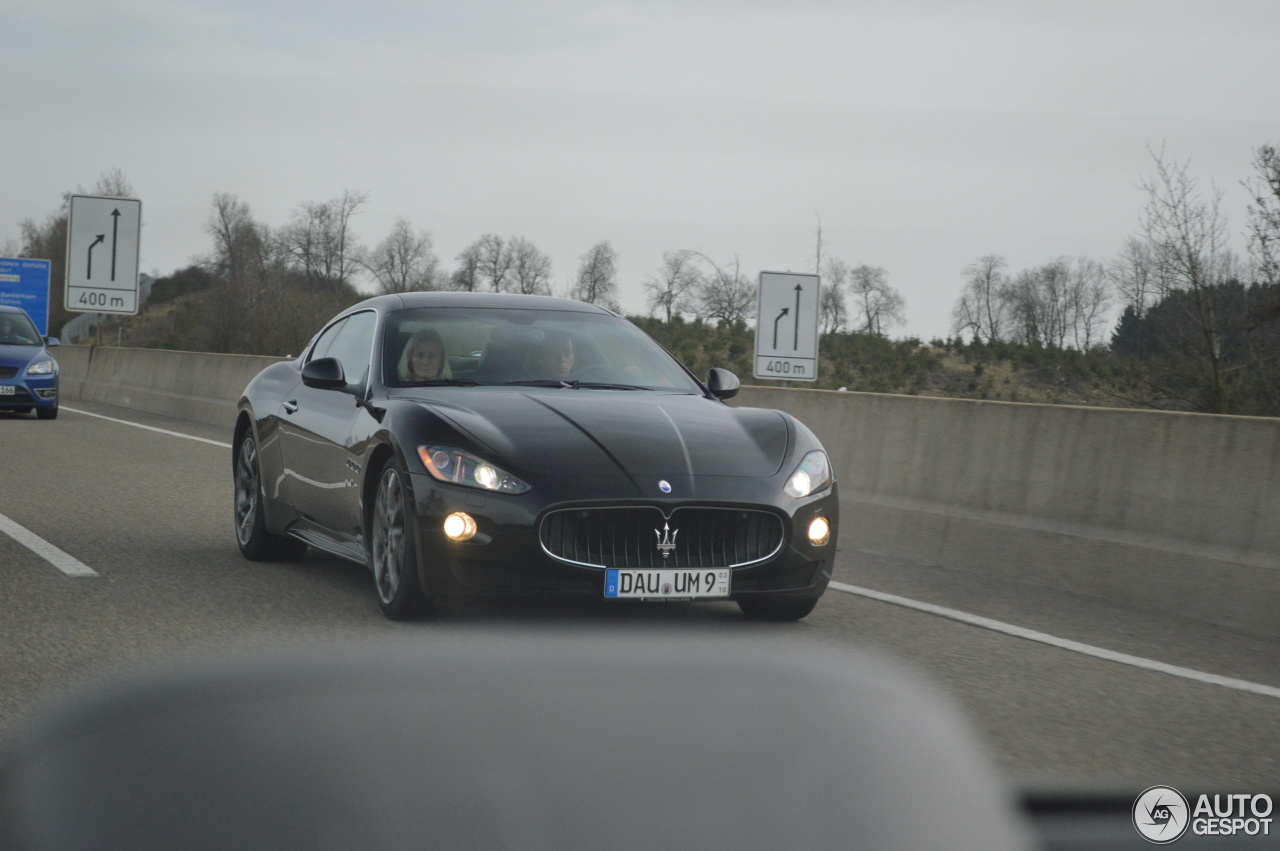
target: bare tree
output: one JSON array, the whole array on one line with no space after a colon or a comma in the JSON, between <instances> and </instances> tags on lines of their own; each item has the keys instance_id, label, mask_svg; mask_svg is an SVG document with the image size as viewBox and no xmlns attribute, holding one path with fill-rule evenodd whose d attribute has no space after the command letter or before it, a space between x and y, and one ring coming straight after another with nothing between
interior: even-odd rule
<instances>
[{"instance_id":1,"label":"bare tree","mask_svg":"<svg viewBox=\"0 0 1280 851\"><path fill-rule=\"evenodd\" d=\"M389 235L370 252L364 264L378 283L378 291L382 293L400 293L414 291L435 290L438 285L438 259L433 250L433 241L429 232L415 231L407 219L398 217Z\"/></svg>"},{"instance_id":2,"label":"bare tree","mask_svg":"<svg viewBox=\"0 0 1280 851\"><path fill-rule=\"evenodd\" d=\"M732 325L754 317L758 289L741 273L741 262L736 254L731 263L721 266L701 252L692 252L693 256L710 267L710 272L700 275L694 294L699 315Z\"/></svg>"},{"instance_id":3,"label":"bare tree","mask_svg":"<svg viewBox=\"0 0 1280 851\"><path fill-rule=\"evenodd\" d=\"M976 337L990 343L1003 339L1006 332L1007 304L1002 295L1009 282L1004 270L1007 264L1003 256L992 254L980 258L965 269L967 277L965 288L953 311L952 332L959 334L969 331Z\"/></svg>"},{"instance_id":4,"label":"bare tree","mask_svg":"<svg viewBox=\"0 0 1280 851\"><path fill-rule=\"evenodd\" d=\"M482 282L481 268L483 263L482 250L478 241L466 247L456 258L460 266L450 275L448 287L456 291L476 292L481 288Z\"/></svg>"},{"instance_id":5,"label":"bare tree","mask_svg":"<svg viewBox=\"0 0 1280 851\"><path fill-rule=\"evenodd\" d=\"M103 173L89 194L108 197L128 198L134 196L134 189L122 170L115 168L108 172Z\"/></svg>"},{"instance_id":6,"label":"bare tree","mask_svg":"<svg viewBox=\"0 0 1280 851\"><path fill-rule=\"evenodd\" d=\"M512 290L517 293L531 295L550 295L550 283L552 264L549 256L539 250L533 243L521 236L512 238L508 244L511 261L511 273L510 278Z\"/></svg>"},{"instance_id":7,"label":"bare tree","mask_svg":"<svg viewBox=\"0 0 1280 851\"><path fill-rule=\"evenodd\" d=\"M1112 304L1111 291L1106 268L1100 262L1082 257L1077 260L1072 270L1069 284L1068 315L1075 346L1078 350L1085 351L1101 342L1109 321L1109 312Z\"/></svg>"},{"instance_id":8,"label":"bare tree","mask_svg":"<svg viewBox=\"0 0 1280 851\"><path fill-rule=\"evenodd\" d=\"M226 193L215 193L206 229L214 241L214 250L209 266L216 279L226 283L235 283L259 287L263 284L262 271L265 264L268 238L266 227L254 221L249 206L234 195Z\"/></svg>"},{"instance_id":9,"label":"bare tree","mask_svg":"<svg viewBox=\"0 0 1280 851\"><path fill-rule=\"evenodd\" d=\"M1162 153L1152 152L1156 172L1141 182L1148 199L1142 215L1140 237L1150 246L1160 298L1177 293L1183 296L1176 301L1182 308L1187 332L1181 334L1182 342L1203 366L1204 393L1210 412L1226 413L1227 408L1223 330L1215 308L1215 290L1230 278L1237 264L1227 245L1227 222L1220 212L1221 191L1213 189L1207 198L1200 193L1197 180L1188 172L1189 162L1167 162Z\"/></svg>"},{"instance_id":10,"label":"bare tree","mask_svg":"<svg viewBox=\"0 0 1280 851\"><path fill-rule=\"evenodd\" d=\"M359 243L351 228L351 219L368 200L367 193L344 190L342 195L327 202L307 202L296 211L291 222L280 234L282 244L292 258L296 269L301 273L309 286L333 288L351 284L352 275L360 257Z\"/></svg>"},{"instance_id":11,"label":"bare tree","mask_svg":"<svg viewBox=\"0 0 1280 851\"><path fill-rule=\"evenodd\" d=\"M512 269L515 261L511 248L503 238L496 234L484 234L473 245L478 261L477 270L478 280L487 284L489 290L496 292L506 292L510 290Z\"/></svg>"},{"instance_id":12,"label":"bare tree","mask_svg":"<svg viewBox=\"0 0 1280 851\"><path fill-rule=\"evenodd\" d=\"M1255 152L1254 165L1256 176L1244 184L1253 198L1248 212L1249 220L1249 248L1261 280L1272 285L1280 284L1280 147L1262 146Z\"/></svg>"},{"instance_id":13,"label":"bare tree","mask_svg":"<svg viewBox=\"0 0 1280 851\"><path fill-rule=\"evenodd\" d=\"M618 300L617 264L618 256L608 240L593 245L581 258L575 282L571 290L570 296L577 300L602 306L615 311L621 310Z\"/></svg>"},{"instance_id":14,"label":"bare tree","mask_svg":"<svg viewBox=\"0 0 1280 851\"><path fill-rule=\"evenodd\" d=\"M849 321L845 292L849 279L850 270L846 261L833 257L828 259L825 265L825 273L821 278L822 289L819 301L820 321L822 334L840 333Z\"/></svg>"},{"instance_id":15,"label":"bare tree","mask_svg":"<svg viewBox=\"0 0 1280 851\"><path fill-rule=\"evenodd\" d=\"M850 288L854 306L853 311L858 317L858 330L883 336L885 329L897 324L905 324L905 300L899 292L888 284L888 272L884 269L863 264L850 270Z\"/></svg>"},{"instance_id":16,"label":"bare tree","mask_svg":"<svg viewBox=\"0 0 1280 851\"><path fill-rule=\"evenodd\" d=\"M1071 270L1069 260L1059 259L1034 269L1021 271L1000 290L1000 296L1006 307L1011 326L1011 335L1014 340L1030 345L1064 347L1071 328L1070 316L1070 288Z\"/></svg>"},{"instance_id":17,"label":"bare tree","mask_svg":"<svg viewBox=\"0 0 1280 851\"><path fill-rule=\"evenodd\" d=\"M263 233L253 219L248 205L230 193L215 193L206 229L214 243L212 254L206 265L220 291L219 296L210 300L203 324L202 341L209 351L228 352L241 350L246 326L242 318L253 313L255 300L263 288L262 268L264 253Z\"/></svg>"},{"instance_id":18,"label":"bare tree","mask_svg":"<svg viewBox=\"0 0 1280 851\"><path fill-rule=\"evenodd\" d=\"M673 316L688 310L691 306L691 297L700 284L700 277L693 252L686 250L674 250L663 253L663 261L657 272L648 276L644 284L651 313L660 310L664 313L666 321L670 322Z\"/></svg>"},{"instance_id":19,"label":"bare tree","mask_svg":"<svg viewBox=\"0 0 1280 851\"><path fill-rule=\"evenodd\" d=\"M1127 239L1119 255L1109 264L1108 275L1115 289L1120 296L1125 306L1132 307L1136 316L1142 317L1157 299L1160 292L1169 289L1156 280L1159 270L1153 254L1153 246L1146 240L1137 236Z\"/></svg>"}]
</instances>

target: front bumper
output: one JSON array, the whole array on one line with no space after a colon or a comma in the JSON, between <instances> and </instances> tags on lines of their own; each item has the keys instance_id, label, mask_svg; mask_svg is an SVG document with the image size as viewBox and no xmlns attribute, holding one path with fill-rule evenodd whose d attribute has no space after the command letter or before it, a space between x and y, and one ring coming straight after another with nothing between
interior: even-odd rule
<instances>
[{"instance_id":1,"label":"front bumper","mask_svg":"<svg viewBox=\"0 0 1280 851\"><path fill-rule=\"evenodd\" d=\"M0 378L0 385L13 387L13 392L0 395L0 411L26 410L31 408L44 409L52 409L58 406L58 374L29 376L25 374L25 370L20 370L17 375L9 378Z\"/></svg>"},{"instance_id":2,"label":"front bumper","mask_svg":"<svg viewBox=\"0 0 1280 851\"><path fill-rule=\"evenodd\" d=\"M565 563L549 555L539 543L539 526L545 514L558 509L645 505L671 511L678 507L707 506L767 510L783 519L784 541L776 555L766 561L733 569L730 600L761 593L807 596L821 595L830 580L838 536L838 498L835 486L818 496L797 500L780 494L778 500L744 503L728 489L717 500L703 493L698 500L682 499L567 500L544 503L535 492L519 496L491 494L455 487L442 487L427 475L411 474L415 502L416 542L422 581L434 594L548 594L603 598L605 569ZM452 542L443 534L443 520L450 512L467 512L476 522L478 534L468 542ZM825 516L831 525L830 539L822 546L810 543L805 531L816 516Z\"/></svg>"}]
</instances>

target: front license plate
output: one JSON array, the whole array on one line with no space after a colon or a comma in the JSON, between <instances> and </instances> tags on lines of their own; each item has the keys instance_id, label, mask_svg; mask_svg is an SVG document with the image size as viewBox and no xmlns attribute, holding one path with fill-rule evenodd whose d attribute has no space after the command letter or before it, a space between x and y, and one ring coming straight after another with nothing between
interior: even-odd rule
<instances>
[{"instance_id":1,"label":"front license plate","mask_svg":"<svg viewBox=\"0 0 1280 851\"><path fill-rule=\"evenodd\" d=\"M9 385L0 385L0 396L7 395L15 395L16 390L15 386Z\"/></svg>"},{"instance_id":2,"label":"front license plate","mask_svg":"<svg viewBox=\"0 0 1280 851\"><path fill-rule=\"evenodd\" d=\"M675 600L726 598L730 595L730 570L726 568L713 569L608 569L605 575L605 597L622 599Z\"/></svg>"}]
</instances>

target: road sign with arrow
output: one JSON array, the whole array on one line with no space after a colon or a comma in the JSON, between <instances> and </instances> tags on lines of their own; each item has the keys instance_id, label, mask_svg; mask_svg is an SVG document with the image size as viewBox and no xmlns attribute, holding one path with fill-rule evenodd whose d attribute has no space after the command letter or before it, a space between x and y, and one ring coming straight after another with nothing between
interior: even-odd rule
<instances>
[{"instance_id":1,"label":"road sign with arrow","mask_svg":"<svg viewBox=\"0 0 1280 851\"><path fill-rule=\"evenodd\" d=\"M138 199L75 195L70 198L67 246L65 308L70 311L122 314L137 314L139 304L139 246L141 203Z\"/></svg>"},{"instance_id":2,"label":"road sign with arrow","mask_svg":"<svg viewBox=\"0 0 1280 851\"><path fill-rule=\"evenodd\" d=\"M808 381L815 381L817 376L819 303L819 279L817 275L794 273L760 272L754 374L755 378Z\"/></svg>"}]
</instances>

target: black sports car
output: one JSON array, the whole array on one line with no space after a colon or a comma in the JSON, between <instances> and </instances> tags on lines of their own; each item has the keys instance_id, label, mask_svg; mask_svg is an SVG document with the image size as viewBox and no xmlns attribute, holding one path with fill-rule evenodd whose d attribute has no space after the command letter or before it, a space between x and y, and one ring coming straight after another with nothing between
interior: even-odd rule
<instances>
[{"instance_id":1,"label":"black sports car","mask_svg":"<svg viewBox=\"0 0 1280 851\"><path fill-rule=\"evenodd\" d=\"M740 385L731 372L712 368L704 384L629 321L601 307L557 298L477 293L413 293L373 297L343 312L320 331L297 360L273 365L251 380L240 401L233 442L236 534L241 551L249 559L298 558L309 545L370 567L384 614L394 619L410 618L435 597L472 593L569 594L624 600L734 600L748 617L792 620L810 613L829 582L838 529L837 487L826 454L811 430L784 412L725 406Z\"/></svg>"}]
</instances>

